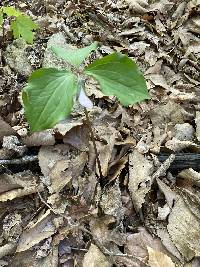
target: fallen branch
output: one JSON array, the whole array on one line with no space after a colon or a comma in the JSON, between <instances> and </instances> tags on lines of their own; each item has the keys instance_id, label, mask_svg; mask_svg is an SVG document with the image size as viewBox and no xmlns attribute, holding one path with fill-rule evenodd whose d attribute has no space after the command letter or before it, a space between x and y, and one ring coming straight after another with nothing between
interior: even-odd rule
<instances>
[{"instance_id":1,"label":"fallen branch","mask_svg":"<svg viewBox=\"0 0 200 267\"><path fill-rule=\"evenodd\" d=\"M0 160L0 165L13 165L17 164L15 165L25 164L36 161L38 160L38 156L36 155L31 155L29 156L25 156L21 158L12 159L6 160Z\"/></svg>"}]
</instances>

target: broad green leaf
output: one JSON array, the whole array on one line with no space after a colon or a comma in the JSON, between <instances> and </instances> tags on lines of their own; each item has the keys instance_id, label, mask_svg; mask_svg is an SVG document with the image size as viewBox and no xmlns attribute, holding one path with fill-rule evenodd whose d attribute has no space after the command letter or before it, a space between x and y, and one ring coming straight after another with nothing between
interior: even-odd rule
<instances>
[{"instance_id":1,"label":"broad green leaf","mask_svg":"<svg viewBox=\"0 0 200 267\"><path fill-rule=\"evenodd\" d=\"M18 38L22 37L26 42L32 44L33 42L34 35L33 30L36 30L38 27L39 26L28 17L23 15L20 16L16 18L16 20L11 22L11 29L13 32L14 38Z\"/></svg>"},{"instance_id":2,"label":"broad green leaf","mask_svg":"<svg viewBox=\"0 0 200 267\"><path fill-rule=\"evenodd\" d=\"M3 12L4 13L8 16L11 16L18 17L22 15L22 13L14 8L15 7L8 7L10 6L6 7L6 6L2 8Z\"/></svg>"},{"instance_id":3,"label":"broad green leaf","mask_svg":"<svg viewBox=\"0 0 200 267\"><path fill-rule=\"evenodd\" d=\"M117 97L121 103L125 106L127 106L143 100L149 98L148 92L145 80L142 74L138 68L135 62L127 56L120 53L114 53L104 57L95 61L91 64L84 70L85 74L89 75L96 79L99 83L104 94L110 96L112 95Z\"/></svg>"},{"instance_id":4,"label":"broad green leaf","mask_svg":"<svg viewBox=\"0 0 200 267\"><path fill-rule=\"evenodd\" d=\"M1 9L0 11L0 28L2 26L3 22L3 13Z\"/></svg>"},{"instance_id":5,"label":"broad green leaf","mask_svg":"<svg viewBox=\"0 0 200 267\"><path fill-rule=\"evenodd\" d=\"M66 70L59 70L50 68L48 69L40 69L33 72L28 81L28 85L23 89L22 98L25 110L26 117L28 121L30 128L31 132L47 129L52 127L58 122L64 119L70 115L74 102L74 98L76 94L77 89L77 85L76 76L70 72Z\"/></svg>"},{"instance_id":6,"label":"broad green leaf","mask_svg":"<svg viewBox=\"0 0 200 267\"><path fill-rule=\"evenodd\" d=\"M72 65L76 67L79 67L84 60L88 57L91 52L97 49L98 45L98 44L96 41L89 46L83 48L77 49L67 49L59 47L54 46L53 45L52 50L57 56L57 57L65 60Z\"/></svg>"}]
</instances>

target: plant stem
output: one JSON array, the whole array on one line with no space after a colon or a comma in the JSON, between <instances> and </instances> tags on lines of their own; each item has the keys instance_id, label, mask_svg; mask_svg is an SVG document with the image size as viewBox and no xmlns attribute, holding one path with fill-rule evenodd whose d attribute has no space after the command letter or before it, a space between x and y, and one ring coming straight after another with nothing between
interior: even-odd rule
<instances>
[{"instance_id":1,"label":"plant stem","mask_svg":"<svg viewBox=\"0 0 200 267\"><path fill-rule=\"evenodd\" d=\"M97 148L96 144L93 130L91 124L89 116L89 114L86 108L84 108L84 110L85 114L88 127L90 132L91 138L95 152L97 164L99 172L100 179L102 180L103 176L102 172L101 167L99 156L97 149Z\"/></svg>"}]
</instances>

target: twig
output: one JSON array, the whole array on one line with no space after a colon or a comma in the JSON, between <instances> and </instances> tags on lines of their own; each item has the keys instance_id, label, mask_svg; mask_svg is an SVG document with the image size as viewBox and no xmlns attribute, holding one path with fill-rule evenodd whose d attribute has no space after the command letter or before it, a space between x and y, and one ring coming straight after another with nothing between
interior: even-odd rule
<instances>
[{"instance_id":1,"label":"twig","mask_svg":"<svg viewBox=\"0 0 200 267\"><path fill-rule=\"evenodd\" d=\"M86 117L87 124L90 132L91 138L95 152L96 158L97 163L100 177L101 181L103 179L103 175L102 173L100 161L99 156L97 149L94 135L90 120L88 112L86 108L84 108L84 110Z\"/></svg>"},{"instance_id":2,"label":"twig","mask_svg":"<svg viewBox=\"0 0 200 267\"><path fill-rule=\"evenodd\" d=\"M152 183L153 183L155 179L161 177L159 176L164 176L172 163L175 159L175 154L171 154L161 165L157 170L152 176Z\"/></svg>"},{"instance_id":3,"label":"twig","mask_svg":"<svg viewBox=\"0 0 200 267\"><path fill-rule=\"evenodd\" d=\"M0 160L0 165L12 165L17 164L15 165L25 164L31 162L37 161L38 160L38 156L36 155L32 155L30 156L25 156L21 158L6 160Z\"/></svg>"}]
</instances>

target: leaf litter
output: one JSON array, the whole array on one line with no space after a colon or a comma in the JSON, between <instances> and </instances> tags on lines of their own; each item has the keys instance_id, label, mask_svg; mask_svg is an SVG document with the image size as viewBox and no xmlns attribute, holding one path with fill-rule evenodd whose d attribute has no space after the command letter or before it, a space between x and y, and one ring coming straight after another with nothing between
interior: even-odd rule
<instances>
[{"instance_id":1,"label":"leaf litter","mask_svg":"<svg viewBox=\"0 0 200 267\"><path fill-rule=\"evenodd\" d=\"M26 46L19 40L13 41L8 31L4 37L0 28L1 51L0 56L0 117L0 165L0 209L1 227L0 250L1 266L128 266L167 266L199 266L200 236L199 229L200 213L199 169L184 168L184 153L190 153L198 161L200 132L199 80L199 36L200 30L199 13L200 1L167 1L121 0L97 1L94 6L93 1L47 1L43 4L36 0L29 2L20 0L17 7L39 23L40 28L35 35L35 43ZM89 111L103 175L103 179L99 179L99 171L95 161L95 152L82 108L78 106L68 119L57 124L54 129L30 134L21 105L20 92L26 82L26 76L34 69L43 66L62 68L68 67L65 62L56 58L50 48L55 45L65 48L85 47L94 41L99 41L102 46L92 57L103 56L119 51L133 58L145 75L151 98L147 101L124 108L117 103L115 97L108 97L98 90L98 84L93 81L86 81L86 92L95 105ZM176 156L183 155L181 169L171 170L170 165L177 162ZM0 5L15 5L14 1L3 0ZM160 161L162 154L166 159L165 163Z\"/></svg>"}]
</instances>

